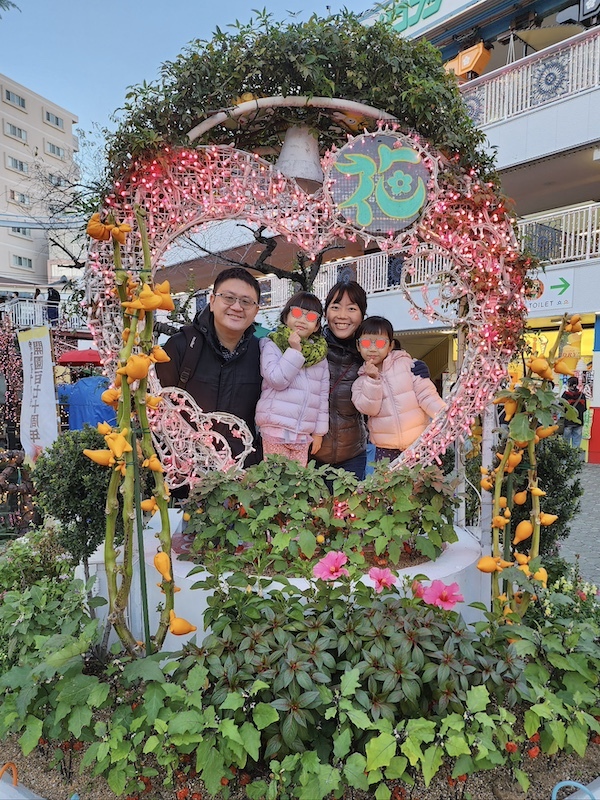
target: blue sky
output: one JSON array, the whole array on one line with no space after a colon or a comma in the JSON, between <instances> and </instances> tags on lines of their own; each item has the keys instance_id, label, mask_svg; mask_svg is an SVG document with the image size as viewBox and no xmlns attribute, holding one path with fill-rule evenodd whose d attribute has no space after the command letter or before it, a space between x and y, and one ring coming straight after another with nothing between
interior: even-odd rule
<instances>
[{"instance_id":1,"label":"blue sky","mask_svg":"<svg viewBox=\"0 0 600 800\"><path fill-rule=\"evenodd\" d=\"M252 8L264 8L264 3L245 0L128 0L15 0L20 9L3 12L0 22L0 72L59 105L79 117L79 128L89 132L93 123L109 126L109 117L123 104L128 86L157 80L161 63L174 59L190 41L196 38L209 39L216 26L224 29L237 19L246 23L252 15ZM372 5L366 0L329 0L328 4L320 0L271 0L265 5L277 20L289 19L288 12L300 12L300 20L315 12L325 16L327 4L333 13L344 7L360 14Z\"/></svg>"}]
</instances>

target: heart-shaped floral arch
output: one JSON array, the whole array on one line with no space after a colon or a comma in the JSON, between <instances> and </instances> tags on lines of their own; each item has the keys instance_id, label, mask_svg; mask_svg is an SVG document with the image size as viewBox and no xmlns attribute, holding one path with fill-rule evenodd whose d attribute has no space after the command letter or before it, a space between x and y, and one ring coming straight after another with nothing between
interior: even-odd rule
<instances>
[{"instance_id":1,"label":"heart-shaped floral arch","mask_svg":"<svg viewBox=\"0 0 600 800\"><path fill-rule=\"evenodd\" d=\"M321 162L325 176L323 188L312 194L257 155L226 146L165 148L151 159L140 161L117 183L106 207L118 221L132 223L136 206L145 214L153 273L161 266L165 252L178 237L218 220L237 219L263 226L295 243L312 258L337 239L359 240L404 257L401 287L414 316L466 329L466 347L460 376L450 394L447 410L439 414L415 443L392 466L436 461L451 443L466 438L474 418L488 404L504 374L522 332L526 308L524 286L528 262L519 251L513 221L494 185L479 181L474 171L461 170L416 135L401 133L396 125L382 120L377 131L350 137L342 149L327 152ZM232 425L244 444L242 460L252 447L247 427L229 415L203 413L185 391L171 388L161 390L167 401L152 413L153 436L170 484L175 487L208 469L229 467L233 463L226 443L218 442L211 432L214 420ZM121 341L121 308L115 294L113 252L110 242L96 242L91 250L87 271L92 330L109 374L115 374ZM139 236L130 236L121 249L122 268L134 276L140 272L142 244ZM411 286L411 279L425 262L431 280L419 292ZM369 224L373 198L378 190L376 206L389 216L387 224ZM343 174L352 180L342 202L337 189ZM418 162L421 175L411 176L403 163Z\"/></svg>"}]
</instances>

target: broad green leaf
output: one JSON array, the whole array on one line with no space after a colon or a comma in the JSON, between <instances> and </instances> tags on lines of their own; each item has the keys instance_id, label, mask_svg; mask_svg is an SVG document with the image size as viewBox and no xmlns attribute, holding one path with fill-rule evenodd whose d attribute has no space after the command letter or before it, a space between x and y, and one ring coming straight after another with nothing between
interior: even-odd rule
<instances>
[{"instance_id":1,"label":"broad green leaf","mask_svg":"<svg viewBox=\"0 0 600 800\"><path fill-rule=\"evenodd\" d=\"M244 705L244 698L238 693L229 693L220 707L223 710L227 709L232 710L236 710L240 708Z\"/></svg>"},{"instance_id":2,"label":"broad green leaf","mask_svg":"<svg viewBox=\"0 0 600 800\"><path fill-rule=\"evenodd\" d=\"M473 687L467 691L467 707L471 713L474 713L485 710L490 700L489 693L485 686L482 685Z\"/></svg>"},{"instance_id":3,"label":"broad green leaf","mask_svg":"<svg viewBox=\"0 0 600 800\"><path fill-rule=\"evenodd\" d=\"M313 556L317 545L315 537L309 530L303 528L298 537L298 544L303 554L310 558Z\"/></svg>"},{"instance_id":4,"label":"broad green leaf","mask_svg":"<svg viewBox=\"0 0 600 800\"><path fill-rule=\"evenodd\" d=\"M360 684L360 672L357 667L344 673L341 679L341 692L344 697L353 696L357 688Z\"/></svg>"},{"instance_id":5,"label":"broad green leaf","mask_svg":"<svg viewBox=\"0 0 600 800\"><path fill-rule=\"evenodd\" d=\"M366 768L366 758L361 754L357 753L353 753L346 761L343 771L347 781L348 785L356 789L368 790L369 784L367 777L364 773Z\"/></svg>"},{"instance_id":6,"label":"broad green leaf","mask_svg":"<svg viewBox=\"0 0 600 800\"><path fill-rule=\"evenodd\" d=\"M239 728L233 720L229 719L221 720L218 728L224 737L228 739L232 742L236 742L243 745L243 743Z\"/></svg>"},{"instance_id":7,"label":"broad green leaf","mask_svg":"<svg viewBox=\"0 0 600 800\"><path fill-rule=\"evenodd\" d=\"M350 728L346 728L336 737L334 734L334 741L333 748L336 758L342 759L347 755L350 750L352 738Z\"/></svg>"},{"instance_id":8,"label":"broad green leaf","mask_svg":"<svg viewBox=\"0 0 600 800\"><path fill-rule=\"evenodd\" d=\"M359 709L353 708L348 708L346 711L348 717L354 726L362 730L367 730L372 726L372 722L366 713Z\"/></svg>"},{"instance_id":9,"label":"broad green leaf","mask_svg":"<svg viewBox=\"0 0 600 800\"><path fill-rule=\"evenodd\" d=\"M207 790L211 796L217 796L222 790L221 779L226 771L223 756L216 748L211 747L206 758L201 765L201 778L204 783Z\"/></svg>"},{"instance_id":10,"label":"broad green leaf","mask_svg":"<svg viewBox=\"0 0 600 800\"><path fill-rule=\"evenodd\" d=\"M163 707L165 696L162 686L156 682L152 682L146 689L144 693L143 704L144 702L144 711L147 716L149 724L153 724Z\"/></svg>"},{"instance_id":11,"label":"broad green leaf","mask_svg":"<svg viewBox=\"0 0 600 800\"><path fill-rule=\"evenodd\" d=\"M108 683L99 683L92 687L89 695L86 700L87 705L91 707L98 707L102 705L108 696L110 688Z\"/></svg>"},{"instance_id":12,"label":"broad green leaf","mask_svg":"<svg viewBox=\"0 0 600 800\"><path fill-rule=\"evenodd\" d=\"M431 742L435 738L436 732L436 723L430 720L420 719L411 719L407 721L406 730L406 735L407 739L412 739L418 743L423 742Z\"/></svg>"},{"instance_id":13,"label":"broad green leaf","mask_svg":"<svg viewBox=\"0 0 600 800\"><path fill-rule=\"evenodd\" d=\"M402 752L408 759L412 767L418 764L422 756L422 752L418 743L412 739L406 739L402 744L400 748Z\"/></svg>"},{"instance_id":14,"label":"broad green leaf","mask_svg":"<svg viewBox=\"0 0 600 800\"><path fill-rule=\"evenodd\" d=\"M375 800L389 800L391 797L391 792L385 783L381 783L377 788L375 792Z\"/></svg>"},{"instance_id":15,"label":"broad green leaf","mask_svg":"<svg viewBox=\"0 0 600 800\"><path fill-rule=\"evenodd\" d=\"M185 686L190 692L194 692L203 688L205 684L208 673L207 669L199 664L196 664L190 671L185 681Z\"/></svg>"},{"instance_id":16,"label":"broad green leaf","mask_svg":"<svg viewBox=\"0 0 600 800\"><path fill-rule=\"evenodd\" d=\"M424 751L422 759L422 771L426 787L428 787L431 781L439 769L443 762L443 748L438 745L432 745Z\"/></svg>"},{"instance_id":17,"label":"broad green leaf","mask_svg":"<svg viewBox=\"0 0 600 800\"><path fill-rule=\"evenodd\" d=\"M197 733L202 731L204 727L204 718L202 713L194 709L180 711L169 719L168 724L168 735L173 736L178 734L193 733Z\"/></svg>"},{"instance_id":18,"label":"broad green leaf","mask_svg":"<svg viewBox=\"0 0 600 800\"><path fill-rule=\"evenodd\" d=\"M566 733L566 738L567 742L581 758L583 758L587 749L588 739L588 731L579 725L568 725Z\"/></svg>"},{"instance_id":19,"label":"broad green leaf","mask_svg":"<svg viewBox=\"0 0 600 800\"><path fill-rule=\"evenodd\" d=\"M110 788L115 795L120 796L124 793L127 778L126 773L123 769L114 768L108 773L107 780Z\"/></svg>"},{"instance_id":20,"label":"broad green leaf","mask_svg":"<svg viewBox=\"0 0 600 800\"><path fill-rule=\"evenodd\" d=\"M515 768L514 771L515 778L516 778L523 791L523 792L527 793L529 789L530 785L530 781L526 773L522 769Z\"/></svg>"},{"instance_id":21,"label":"broad green leaf","mask_svg":"<svg viewBox=\"0 0 600 800\"><path fill-rule=\"evenodd\" d=\"M253 719L256 726L259 730L262 730L279 719L279 714L277 710L270 705L265 703L258 703L253 710Z\"/></svg>"},{"instance_id":22,"label":"broad green leaf","mask_svg":"<svg viewBox=\"0 0 600 800\"><path fill-rule=\"evenodd\" d=\"M455 758L461 755L470 755L471 751L469 746L464 736L458 734L447 737L445 744L446 753L451 757Z\"/></svg>"},{"instance_id":23,"label":"broad green leaf","mask_svg":"<svg viewBox=\"0 0 600 800\"><path fill-rule=\"evenodd\" d=\"M540 725L540 719L538 715L530 709L525 712L524 719L524 725L525 731L528 737L530 737L536 733L539 729Z\"/></svg>"},{"instance_id":24,"label":"broad green leaf","mask_svg":"<svg viewBox=\"0 0 600 800\"><path fill-rule=\"evenodd\" d=\"M389 765L385 770L385 777L390 780L395 779L401 779L405 773L409 761L403 756L395 756L391 761Z\"/></svg>"},{"instance_id":25,"label":"broad green leaf","mask_svg":"<svg viewBox=\"0 0 600 800\"><path fill-rule=\"evenodd\" d=\"M123 671L123 677L125 681L132 682L138 679L146 682L155 681L159 683L165 682L165 676L158 662L151 657L137 659L127 664Z\"/></svg>"},{"instance_id":26,"label":"broad green leaf","mask_svg":"<svg viewBox=\"0 0 600 800\"><path fill-rule=\"evenodd\" d=\"M529 441L533 439L535 435L535 431L531 429L530 424L529 415L521 412L514 415L509 424L509 436L516 441Z\"/></svg>"},{"instance_id":27,"label":"broad green leaf","mask_svg":"<svg viewBox=\"0 0 600 800\"><path fill-rule=\"evenodd\" d=\"M383 767L389 766L393 757L396 755L396 740L393 735L387 733L383 733L371 739L366 746L367 772Z\"/></svg>"},{"instance_id":28,"label":"broad green leaf","mask_svg":"<svg viewBox=\"0 0 600 800\"><path fill-rule=\"evenodd\" d=\"M160 741L159 737L153 734L153 735L149 736L144 744L143 753L146 754L154 751L159 747Z\"/></svg>"},{"instance_id":29,"label":"broad green leaf","mask_svg":"<svg viewBox=\"0 0 600 800\"><path fill-rule=\"evenodd\" d=\"M60 700L68 703L72 706L82 705L86 704L88 698L99 682L97 678L93 676L78 674L69 679L62 682L59 694Z\"/></svg>"},{"instance_id":30,"label":"broad green leaf","mask_svg":"<svg viewBox=\"0 0 600 800\"><path fill-rule=\"evenodd\" d=\"M240 734L244 748L250 757L255 761L259 761L260 743L260 734L256 727L247 721L242 724L240 730Z\"/></svg>"},{"instance_id":31,"label":"broad green leaf","mask_svg":"<svg viewBox=\"0 0 600 800\"><path fill-rule=\"evenodd\" d=\"M68 724L68 730L74 735L76 739L80 738L83 728L88 726L92 719L92 712L90 708L86 706L76 706L72 711L69 717Z\"/></svg>"},{"instance_id":32,"label":"broad green leaf","mask_svg":"<svg viewBox=\"0 0 600 800\"><path fill-rule=\"evenodd\" d=\"M28 715L26 719L26 725L25 730L19 740L24 756L29 755L37 745L42 734L43 726L43 722L32 715Z\"/></svg>"}]
</instances>

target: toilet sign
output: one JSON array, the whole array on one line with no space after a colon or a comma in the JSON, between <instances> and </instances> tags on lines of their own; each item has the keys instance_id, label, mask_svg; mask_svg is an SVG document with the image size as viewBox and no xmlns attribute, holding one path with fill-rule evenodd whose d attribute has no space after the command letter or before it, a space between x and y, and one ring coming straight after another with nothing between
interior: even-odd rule
<instances>
[{"instance_id":1,"label":"toilet sign","mask_svg":"<svg viewBox=\"0 0 600 800\"><path fill-rule=\"evenodd\" d=\"M562 311L573 307L573 290L574 272L572 268L544 273L533 281L533 285L527 296L527 303L530 312L546 312Z\"/></svg>"}]
</instances>

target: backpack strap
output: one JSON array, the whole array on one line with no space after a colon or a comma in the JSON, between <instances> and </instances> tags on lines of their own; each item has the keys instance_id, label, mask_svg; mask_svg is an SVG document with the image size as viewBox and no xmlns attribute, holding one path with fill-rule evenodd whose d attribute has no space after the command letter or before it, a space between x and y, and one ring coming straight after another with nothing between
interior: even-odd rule
<instances>
[{"instance_id":1,"label":"backpack strap","mask_svg":"<svg viewBox=\"0 0 600 800\"><path fill-rule=\"evenodd\" d=\"M186 337L186 350L181 364L178 384L178 388L185 389L187 383L197 366L201 355L203 343L203 338L199 333L197 328L193 325L186 325L181 328Z\"/></svg>"}]
</instances>

